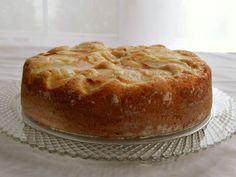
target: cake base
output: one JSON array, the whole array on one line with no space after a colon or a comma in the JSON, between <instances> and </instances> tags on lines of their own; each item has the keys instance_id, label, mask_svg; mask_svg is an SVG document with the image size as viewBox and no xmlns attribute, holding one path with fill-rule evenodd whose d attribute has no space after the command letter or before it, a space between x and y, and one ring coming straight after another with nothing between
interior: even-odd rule
<instances>
[{"instance_id":1,"label":"cake base","mask_svg":"<svg viewBox=\"0 0 236 177\"><path fill-rule=\"evenodd\" d=\"M167 141L178 138L191 135L192 134L202 129L208 124L212 117L213 111L213 109L210 114L198 124L194 124L194 126L190 127L187 128L181 131L176 131L176 132L159 135L155 136L155 135L150 136L146 136L135 138L114 138L116 139L109 138L109 139L97 136L95 136L80 134L73 133L46 127L35 121L24 113L23 111L21 112L24 123L33 128L39 131L47 133L51 135L74 141L85 142L96 143L117 144L122 143L131 144L150 143L154 141L156 142Z\"/></svg>"}]
</instances>

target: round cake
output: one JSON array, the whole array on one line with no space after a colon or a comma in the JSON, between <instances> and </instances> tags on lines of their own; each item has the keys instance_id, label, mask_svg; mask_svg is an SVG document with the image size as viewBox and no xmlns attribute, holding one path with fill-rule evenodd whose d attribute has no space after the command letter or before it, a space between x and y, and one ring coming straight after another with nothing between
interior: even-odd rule
<instances>
[{"instance_id":1,"label":"round cake","mask_svg":"<svg viewBox=\"0 0 236 177\"><path fill-rule=\"evenodd\" d=\"M211 111L212 101L212 90L211 71L208 65L196 55L191 52L180 50L171 50L162 45L142 46L127 46L115 48L109 48L100 42L86 42L71 48L67 46L58 47L32 57L26 60L23 69L23 73L21 91L21 99L22 109L25 114L42 126L66 132L89 136L94 136L108 138L138 138L163 135L182 131L195 126L202 122L207 118Z\"/></svg>"}]
</instances>

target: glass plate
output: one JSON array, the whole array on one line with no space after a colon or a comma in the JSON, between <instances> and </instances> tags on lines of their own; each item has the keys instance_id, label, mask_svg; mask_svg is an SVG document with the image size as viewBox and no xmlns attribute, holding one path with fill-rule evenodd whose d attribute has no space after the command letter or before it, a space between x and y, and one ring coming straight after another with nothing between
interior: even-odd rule
<instances>
[{"instance_id":1,"label":"glass plate","mask_svg":"<svg viewBox=\"0 0 236 177\"><path fill-rule=\"evenodd\" d=\"M130 140L106 141L97 139L78 136L74 136L48 129L44 129L33 122L22 114L21 110L19 90L20 92L20 86L19 82L14 82L4 86L0 90L0 128L1 132L23 143L28 144L32 147L36 147L41 150L46 150L51 153L57 153L61 155L67 155L73 157L78 157L87 159L108 160L113 160L144 161L158 161L169 158L174 157L201 150L225 140L235 133L236 129L236 114L235 110L236 102L228 95L216 88L213 89L213 107L214 109L208 119L192 129L176 134L163 137L154 137L141 140ZM24 123L23 119L28 123Z\"/></svg>"}]
</instances>

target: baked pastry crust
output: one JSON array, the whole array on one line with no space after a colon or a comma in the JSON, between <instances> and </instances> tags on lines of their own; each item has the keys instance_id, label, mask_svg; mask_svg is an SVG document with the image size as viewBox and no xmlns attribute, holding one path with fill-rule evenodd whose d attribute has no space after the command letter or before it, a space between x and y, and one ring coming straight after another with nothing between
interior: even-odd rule
<instances>
[{"instance_id":1,"label":"baked pastry crust","mask_svg":"<svg viewBox=\"0 0 236 177\"><path fill-rule=\"evenodd\" d=\"M211 71L208 65L196 55L191 52L180 50L169 50L164 45L142 46L131 46L115 48L108 48L99 42L86 42L71 48L66 46L54 48L45 53L41 53L26 60L23 68L23 72L21 92L21 102L24 113L44 126L72 133L76 133L84 135L97 136L111 138L131 138L161 135L184 130L202 122L209 114L211 110L212 100L212 90Z\"/></svg>"}]
</instances>

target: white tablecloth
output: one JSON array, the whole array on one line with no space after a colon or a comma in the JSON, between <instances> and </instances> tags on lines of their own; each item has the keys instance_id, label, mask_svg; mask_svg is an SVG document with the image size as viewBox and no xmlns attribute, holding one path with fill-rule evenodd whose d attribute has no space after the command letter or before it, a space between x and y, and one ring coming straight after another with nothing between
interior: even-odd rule
<instances>
[{"instance_id":1,"label":"white tablecloth","mask_svg":"<svg viewBox=\"0 0 236 177\"><path fill-rule=\"evenodd\" d=\"M90 176L104 176L121 177L125 176L134 177L144 176L146 177L153 176L180 177L189 176L193 177L198 176L212 176L216 177L225 176L236 176L236 134L233 138L214 147L198 153L189 154L189 155L181 157L176 161L168 161L161 163L145 164L134 162L108 162L88 160L78 159L74 159L67 157L63 157L35 149L19 143L5 136L0 134L0 176L9 177L17 176L18 177L40 177L45 176L49 177L56 176L64 177L81 176L85 177ZM236 98L236 54L230 53L198 53L201 57L209 63L213 71L213 80L214 86L219 88ZM33 52L29 51L15 56L14 50L7 51L0 48L0 86L13 80L20 80L21 76L22 66L24 61L24 57Z\"/></svg>"}]
</instances>

